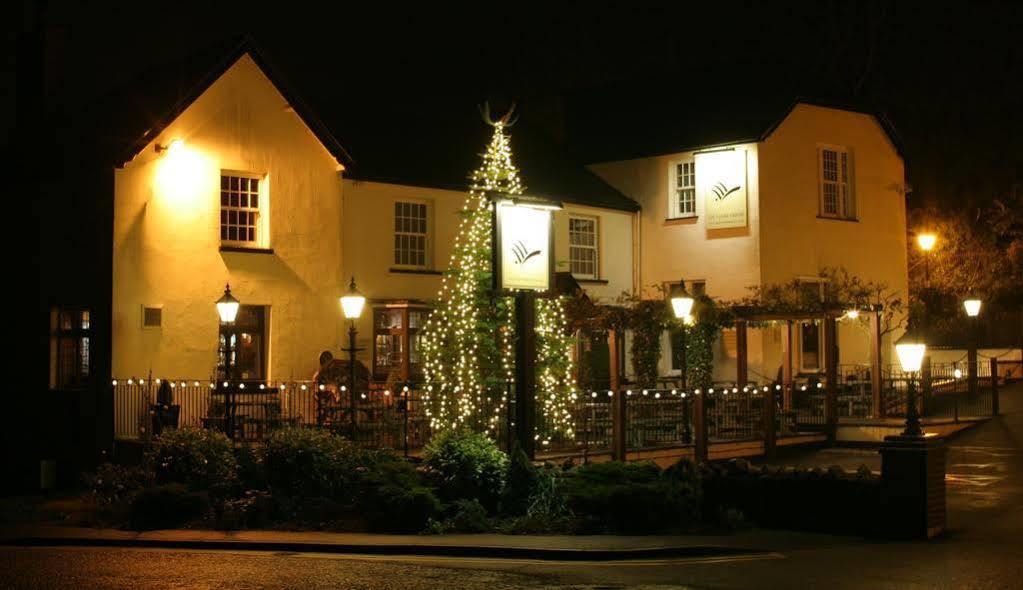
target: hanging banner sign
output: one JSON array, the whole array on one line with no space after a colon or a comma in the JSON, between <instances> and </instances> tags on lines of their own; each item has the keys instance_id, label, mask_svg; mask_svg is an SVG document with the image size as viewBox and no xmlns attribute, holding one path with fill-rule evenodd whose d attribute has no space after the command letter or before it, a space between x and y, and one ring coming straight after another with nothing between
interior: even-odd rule
<instances>
[{"instance_id":1,"label":"hanging banner sign","mask_svg":"<svg viewBox=\"0 0 1023 590\"><path fill-rule=\"evenodd\" d=\"M694 154L697 174L697 194L704 204L707 229L721 229L746 227L748 222L747 215L747 187L746 151L739 149Z\"/></svg>"},{"instance_id":2,"label":"hanging banner sign","mask_svg":"<svg viewBox=\"0 0 1023 590\"><path fill-rule=\"evenodd\" d=\"M539 206L508 201L495 201L495 286L502 290L521 290L546 291L551 288L553 271L553 206Z\"/></svg>"}]
</instances>

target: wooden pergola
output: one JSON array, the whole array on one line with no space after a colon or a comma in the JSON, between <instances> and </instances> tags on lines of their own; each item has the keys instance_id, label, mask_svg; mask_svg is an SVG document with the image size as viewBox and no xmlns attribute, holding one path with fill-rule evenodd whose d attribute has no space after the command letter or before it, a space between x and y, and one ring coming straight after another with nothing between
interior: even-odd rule
<instances>
[{"instance_id":1,"label":"wooden pergola","mask_svg":"<svg viewBox=\"0 0 1023 590\"><path fill-rule=\"evenodd\" d=\"M752 307L736 307L732 310L735 316L737 367L736 383L741 387L748 383L748 329L750 323L765 322L779 322L782 332L782 363L781 390L783 395L782 408L786 411L792 410L792 395L794 387L793 352L793 325L801 321L822 321L826 393L825 404L826 419L829 433L834 434L834 426L837 422L836 406L837 398L838 364L837 320L853 309L862 314L867 314L870 322L870 371L873 413L874 417L883 417L881 367L881 321L882 307L835 306L817 310L776 312L760 310Z\"/></svg>"}]
</instances>

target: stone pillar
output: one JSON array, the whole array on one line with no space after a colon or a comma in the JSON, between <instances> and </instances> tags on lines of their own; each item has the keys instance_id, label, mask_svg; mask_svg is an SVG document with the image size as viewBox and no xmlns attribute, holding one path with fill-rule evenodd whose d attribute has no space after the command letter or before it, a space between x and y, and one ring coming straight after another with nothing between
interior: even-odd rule
<instances>
[{"instance_id":1,"label":"stone pillar","mask_svg":"<svg viewBox=\"0 0 1023 590\"><path fill-rule=\"evenodd\" d=\"M933 538L942 532L946 526L945 468L946 448L941 440L933 433L920 436L887 436L880 450L882 457L882 473L881 490L885 521L882 528L894 537Z\"/></svg>"}]
</instances>

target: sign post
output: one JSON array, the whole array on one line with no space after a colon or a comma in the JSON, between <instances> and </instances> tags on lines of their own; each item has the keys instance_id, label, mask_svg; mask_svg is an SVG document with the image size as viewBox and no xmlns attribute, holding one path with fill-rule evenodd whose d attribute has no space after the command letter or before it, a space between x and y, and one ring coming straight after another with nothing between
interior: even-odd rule
<instances>
[{"instance_id":1,"label":"sign post","mask_svg":"<svg viewBox=\"0 0 1023 590\"><path fill-rule=\"evenodd\" d=\"M554 261L553 256L553 211L562 208L560 203L543 199L518 195L496 194L491 197L494 211L493 275L495 293L515 296L515 364L515 438L522 450L531 460L535 458L536 442L536 378L535 374L536 352L536 297L549 291L553 284Z\"/></svg>"}]
</instances>

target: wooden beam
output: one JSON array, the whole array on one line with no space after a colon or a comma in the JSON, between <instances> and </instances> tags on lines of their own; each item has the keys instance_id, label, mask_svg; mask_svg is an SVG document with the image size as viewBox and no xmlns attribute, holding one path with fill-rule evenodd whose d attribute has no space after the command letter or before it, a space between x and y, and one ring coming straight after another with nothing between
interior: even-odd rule
<instances>
[{"instance_id":1,"label":"wooden beam","mask_svg":"<svg viewBox=\"0 0 1023 590\"><path fill-rule=\"evenodd\" d=\"M748 381L748 353L747 322L744 320L738 320L735 324L737 357L736 362L737 378L736 380L739 387L745 386Z\"/></svg>"},{"instance_id":2,"label":"wooden beam","mask_svg":"<svg viewBox=\"0 0 1023 590\"><path fill-rule=\"evenodd\" d=\"M610 383L609 390L614 393L611 400L612 434L612 458L619 461L625 461L627 450L626 397L621 387L620 363L619 359L620 351L620 335L615 329L608 330L609 368Z\"/></svg>"},{"instance_id":3,"label":"wooden beam","mask_svg":"<svg viewBox=\"0 0 1023 590\"><path fill-rule=\"evenodd\" d=\"M882 397L882 377L881 373L882 369L881 346L881 311L874 311L870 317L870 340L871 384L873 415L876 418L883 418L886 414Z\"/></svg>"},{"instance_id":4,"label":"wooden beam","mask_svg":"<svg viewBox=\"0 0 1023 590\"><path fill-rule=\"evenodd\" d=\"M782 327L782 343L783 361L782 365L783 375L783 410L790 411L792 407L792 390L794 381L793 376L793 352L792 348L793 340L793 322L789 319Z\"/></svg>"},{"instance_id":5,"label":"wooden beam","mask_svg":"<svg viewBox=\"0 0 1023 590\"><path fill-rule=\"evenodd\" d=\"M837 377L838 357L837 334L837 323L835 318L826 318L824 322L826 387L825 406L825 414L829 443L834 443L837 429Z\"/></svg>"}]
</instances>

